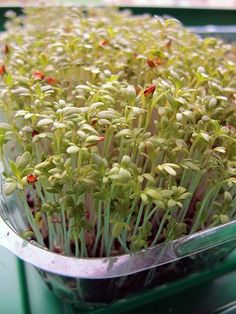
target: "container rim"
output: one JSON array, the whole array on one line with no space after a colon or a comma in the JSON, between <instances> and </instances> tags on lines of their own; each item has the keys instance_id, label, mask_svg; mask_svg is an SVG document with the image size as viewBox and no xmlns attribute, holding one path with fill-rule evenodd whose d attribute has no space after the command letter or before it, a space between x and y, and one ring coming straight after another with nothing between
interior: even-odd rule
<instances>
[{"instance_id":1,"label":"container rim","mask_svg":"<svg viewBox=\"0 0 236 314\"><path fill-rule=\"evenodd\" d=\"M214 228L209 228L203 231L197 232L191 235L188 235L175 240L160 244L154 246L140 251L136 253L126 254L117 256L96 258L82 258L66 256L52 252L45 248L39 245L34 241L27 241L20 236L10 223L2 206L0 204L0 246L4 247L21 259L44 271L68 277L82 278L87 279L105 279L125 276L133 274L157 267L206 250L208 249L236 239L236 220Z\"/></svg>"}]
</instances>

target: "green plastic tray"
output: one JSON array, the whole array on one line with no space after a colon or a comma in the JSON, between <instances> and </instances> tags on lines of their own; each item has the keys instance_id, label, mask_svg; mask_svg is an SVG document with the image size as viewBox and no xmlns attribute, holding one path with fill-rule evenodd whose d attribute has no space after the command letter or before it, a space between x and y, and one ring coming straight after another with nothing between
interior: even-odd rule
<instances>
[{"instance_id":1,"label":"green plastic tray","mask_svg":"<svg viewBox=\"0 0 236 314\"><path fill-rule=\"evenodd\" d=\"M236 250L220 265L208 271L197 273L184 279L175 282L168 285L164 285L158 288L142 294L140 294L126 300L115 303L113 305L95 310L89 311L78 310L56 298L47 287L35 269L28 265L24 265L25 271L20 270L21 274L21 289L25 290L23 302L25 309L24 314L30 313L35 314L49 313L58 314L111 314L126 313L133 314L137 313L164 314L168 313L177 314L206 314L213 313L217 314L230 313L230 308L234 308L236 303ZM8 314L0 312L2 314Z\"/></svg>"},{"instance_id":2,"label":"green plastic tray","mask_svg":"<svg viewBox=\"0 0 236 314\"><path fill-rule=\"evenodd\" d=\"M168 313L177 314L217 314L236 313L236 251L231 254L221 265L210 271L198 273L185 279L177 281L167 286L165 285L144 294L140 294L128 300L114 304L108 307L92 311L85 311L77 310L59 300L51 293L34 268L21 262L5 250L0 249L0 274L1 278L0 289L0 314L7 314L11 313L18 314L40 314L45 313L62 314L110 314L127 313L131 314L140 313L153 313L164 314Z\"/></svg>"}]
</instances>

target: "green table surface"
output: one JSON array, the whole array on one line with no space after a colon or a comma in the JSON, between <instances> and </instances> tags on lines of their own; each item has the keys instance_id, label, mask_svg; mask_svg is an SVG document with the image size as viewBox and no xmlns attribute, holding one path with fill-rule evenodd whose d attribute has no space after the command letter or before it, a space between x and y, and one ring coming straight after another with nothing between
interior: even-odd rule
<instances>
[{"instance_id":1,"label":"green table surface","mask_svg":"<svg viewBox=\"0 0 236 314\"><path fill-rule=\"evenodd\" d=\"M4 249L0 248L0 314L8 314L12 313L19 314L24 314L24 307L23 300L24 298L22 294L21 287L21 277L18 275L20 274L18 261L12 254L8 252Z\"/></svg>"},{"instance_id":2,"label":"green table surface","mask_svg":"<svg viewBox=\"0 0 236 314\"><path fill-rule=\"evenodd\" d=\"M12 313L17 314L73 314L83 314L87 313L92 314L109 314L128 313L133 314L139 312L139 314L145 313L172 314L206 314L211 313L217 314L236 313L236 251L229 258L219 266L208 271L203 272L173 283L167 286L163 286L146 293L131 298L128 302L115 304L109 307L91 311L85 311L74 309L69 305L64 303L52 294L40 277L37 271L31 266L18 261L13 255L5 250L0 249L0 314L8 314Z\"/></svg>"}]
</instances>

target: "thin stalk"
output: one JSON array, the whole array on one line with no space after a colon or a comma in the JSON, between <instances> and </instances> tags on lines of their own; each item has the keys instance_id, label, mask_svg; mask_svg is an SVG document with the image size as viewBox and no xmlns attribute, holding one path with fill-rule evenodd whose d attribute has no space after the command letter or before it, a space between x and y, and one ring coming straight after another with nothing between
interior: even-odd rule
<instances>
[{"instance_id":1,"label":"thin stalk","mask_svg":"<svg viewBox=\"0 0 236 314\"><path fill-rule=\"evenodd\" d=\"M99 256L102 257L103 256L104 246L104 233L102 233L102 235L100 247L100 251Z\"/></svg>"},{"instance_id":2,"label":"thin stalk","mask_svg":"<svg viewBox=\"0 0 236 314\"><path fill-rule=\"evenodd\" d=\"M144 214L143 223L142 225L145 225L148 220L148 218L147 220L148 214L150 210L153 205L151 202L150 204L146 206Z\"/></svg>"},{"instance_id":3,"label":"thin stalk","mask_svg":"<svg viewBox=\"0 0 236 314\"><path fill-rule=\"evenodd\" d=\"M135 206L136 206L137 200L134 200L132 206L130 210L130 212L127 218L126 222L129 226L134 210ZM127 240L128 230L126 229L124 229L122 233L121 238L123 242L127 242Z\"/></svg>"},{"instance_id":4,"label":"thin stalk","mask_svg":"<svg viewBox=\"0 0 236 314\"><path fill-rule=\"evenodd\" d=\"M153 209L148 215L146 219L146 221L149 221L150 219L153 215L154 214L157 212L158 206L156 205Z\"/></svg>"},{"instance_id":5,"label":"thin stalk","mask_svg":"<svg viewBox=\"0 0 236 314\"><path fill-rule=\"evenodd\" d=\"M55 223L53 227L53 231L54 245L55 243L58 245L63 247L64 245L62 244L64 241L63 227L61 214L57 214L59 221L61 221L61 223ZM55 201L55 199L52 194L47 192L46 190L46 186L47 187L45 182L44 182L42 183L41 184L41 190L43 190L45 196L44 199L45 203L46 201L46 200L52 203L56 202ZM37 185L39 184L38 181L35 185L37 190ZM41 198L43 201L43 196L41 192Z\"/></svg>"},{"instance_id":6,"label":"thin stalk","mask_svg":"<svg viewBox=\"0 0 236 314\"><path fill-rule=\"evenodd\" d=\"M103 204L108 206L104 206L104 239L105 249L108 254L109 252L109 245L110 239L111 237L109 228L110 222L110 215L111 205L112 197L114 190L115 187L112 183L111 187L110 196L108 203L109 204Z\"/></svg>"},{"instance_id":7,"label":"thin stalk","mask_svg":"<svg viewBox=\"0 0 236 314\"><path fill-rule=\"evenodd\" d=\"M114 243L114 237L112 236L111 235L110 240L108 244L108 249L107 256L109 257L111 255L111 251Z\"/></svg>"},{"instance_id":8,"label":"thin stalk","mask_svg":"<svg viewBox=\"0 0 236 314\"><path fill-rule=\"evenodd\" d=\"M173 180L173 177L170 175L168 178L168 189L171 189Z\"/></svg>"},{"instance_id":9,"label":"thin stalk","mask_svg":"<svg viewBox=\"0 0 236 314\"><path fill-rule=\"evenodd\" d=\"M217 197L220 190L220 187L215 194L213 194L212 198L211 198L209 203L211 204L209 205L212 205L214 202L216 198ZM213 210L212 206L211 206L210 206L207 212L208 214L206 220L206 222L209 218L210 220L213 215L212 213L213 211Z\"/></svg>"},{"instance_id":10,"label":"thin stalk","mask_svg":"<svg viewBox=\"0 0 236 314\"><path fill-rule=\"evenodd\" d=\"M56 145L56 152L59 154L61 150L61 136L60 132L61 133L59 129L57 129L55 133Z\"/></svg>"},{"instance_id":11,"label":"thin stalk","mask_svg":"<svg viewBox=\"0 0 236 314\"><path fill-rule=\"evenodd\" d=\"M77 169L76 168L78 164L78 159L76 154L72 154L71 157L71 164L73 169Z\"/></svg>"},{"instance_id":12,"label":"thin stalk","mask_svg":"<svg viewBox=\"0 0 236 314\"><path fill-rule=\"evenodd\" d=\"M144 207L144 203L142 202L140 207L139 210L137 218L134 229L133 234L134 235L136 235L141 219L143 212Z\"/></svg>"},{"instance_id":13,"label":"thin stalk","mask_svg":"<svg viewBox=\"0 0 236 314\"><path fill-rule=\"evenodd\" d=\"M47 213L46 217L47 217L48 230L49 246L50 251L52 251L54 246L54 239L55 239L53 227L51 220L51 215L50 217Z\"/></svg>"},{"instance_id":14,"label":"thin stalk","mask_svg":"<svg viewBox=\"0 0 236 314\"><path fill-rule=\"evenodd\" d=\"M27 218L28 221L33 231L37 241L40 245L45 246L42 235L38 227L31 210L27 202L24 194L22 193L24 192L20 192L18 193L20 197L23 202Z\"/></svg>"},{"instance_id":15,"label":"thin stalk","mask_svg":"<svg viewBox=\"0 0 236 314\"><path fill-rule=\"evenodd\" d=\"M152 116L152 112L158 102L165 94L169 93L169 90L166 90L166 91L160 94L155 100L155 103L153 100L152 102L149 110L147 111L145 124L144 128L145 132L150 124L150 120Z\"/></svg>"},{"instance_id":16,"label":"thin stalk","mask_svg":"<svg viewBox=\"0 0 236 314\"><path fill-rule=\"evenodd\" d=\"M105 210L104 213L104 239L105 247L107 254L109 251L109 241L110 237L109 232L109 227L110 215L110 211L111 199L108 204L104 209Z\"/></svg>"},{"instance_id":17,"label":"thin stalk","mask_svg":"<svg viewBox=\"0 0 236 314\"><path fill-rule=\"evenodd\" d=\"M70 250L68 241L67 232L66 221L65 210L63 207L61 211L62 221L63 234L64 246L64 250L67 256L68 255L70 254Z\"/></svg>"},{"instance_id":18,"label":"thin stalk","mask_svg":"<svg viewBox=\"0 0 236 314\"><path fill-rule=\"evenodd\" d=\"M123 153L123 147L124 139L122 138L120 142L119 149L119 155L118 160L120 161L122 158L124 154Z\"/></svg>"},{"instance_id":19,"label":"thin stalk","mask_svg":"<svg viewBox=\"0 0 236 314\"><path fill-rule=\"evenodd\" d=\"M121 246L123 249L125 253L129 253L129 250L125 241L122 241L124 240L120 237L118 237L118 240L121 245Z\"/></svg>"},{"instance_id":20,"label":"thin stalk","mask_svg":"<svg viewBox=\"0 0 236 314\"><path fill-rule=\"evenodd\" d=\"M214 195L220 189L222 182L221 183L216 185L212 188L210 189L206 195L206 196L203 201L199 210L198 214L192 227L190 233L192 233L196 232L199 226L200 221L202 214L204 210L207 206L213 194Z\"/></svg>"},{"instance_id":21,"label":"thin stalk","mask_svg":"<svg viewBox=\"0 0 236 314\"><path fill-rule=\"evenodd\" d=\"M112 135L113 131L111 127L109 127L108 132L107 130L106 137L104 143L103 152L103 156L106 158L109 152L110 145L112 140Z\"/></svg>"},{"instance_id":22,"label":"thin stalk","mask_svg":"<svg viewBox=\"0 0 236 314\"><path fill-rule=\"evenodd\" d=\"M131 154L131 159L134 163L136 159L137 150L138 152L138 147L135 139L133 142L133 148Z\"/></svg>"},{"instance_id":23,"label":"thin stalk","mask_svg":"<svg viewBox=\"0 0 236 314\"><path fill-rule=\"evenodd\" d=\"M148 166L149 160L150 159L146 158L142 171L142 173L146 173L146 172Z\"/></svg>"},{"instance_id":24,"label":"thin stalk","mask_svg":"<svg viewBox=\"0 0 236 314\"><path fill-rule=\"evenodd\" d=\"M202 178L202 172L199 172L194 178L194 179L191 184L189 188L188 187L188 192L193 193L194 195L194 193L197 189ZM181 221L183 221L187 213L190 203L192 199L192 197L184 201L183 207L181 209L179 213L178 218Z\"/></svg>"},{"instance_id":25,"label":"thin stalk","mask_svg":"<svg viewBox=\"0 0 236 314\"><path fill-rule=\"evenodd\" d=\"M185 187L186 187L184 184L184 183L188 170L186 169L185 168L181 177L180 184L180 186Z\"/></svg>"},{"instance_id":26,"label":"thin stalk","mask_svg":"<svg viewBox=\"0 0 236 314\"><path fill-rule=\"evenodd\" d=\"M86 246L84 234L84 229L83 227L80 233L81 247L81 257L88 257L87 247Z\"/></svg>"},{"instance_id":27,"label":"thin stalk","mask_svg":"<svg viewBox=\"0 0 236 314\"><path fill-rule=\"evenodd\" d=\"M158 187L161 188L163 183L163 177L160 177Z\"/></svg>"},{"instance_id":28,"label":"thin stalk","mask_svg":"<svg viewBox=\"0 0 236 314\"><path fill-rule=\"evenodd\" d=\"M37 143L34 143L33 147L34 149L35 154L37 162L40 163L41 161L41 157L40 150Z\"/></svg>"},{"instance_id":29,"label":"thin stalk","mask_svg":"<svg viewBox=\"0 0 236 314\"><path fill-rule=\"evenodd\" d=\"M37 190L37 195L40 197L42 204L46 203L45 197L43 196L42 191L42 187L40 183L38 181L36 184L35 182L36 192Z\"/></svg>"},{"instance_id":30,"label":"thin stalk","mask_svg":"<svg viewBox=\"0 0 236 314\"><path fill-rule=\"evenodd\" d=\"M151 246L154 246L158 240L163 228L168 216L171 210L172 209L168 209L165 213L162 219L157 232L155 237L151 244Z\"/></svg>"},{"instance_id":31,"label":"thin stalk","mask_svg":"<svg viewBox=\"0 0 236 314\"><path fill-rule=\"evenodd\" d=\"M81 150L79 150L78 155L77 168L80 169L82 165L83 151Z\"/></svg>"},{"instance_id":32,"label":"thin stalk","mask_svg":"<svg viewBox=\"0 0 236 314\"><path fill-rule=\"evenodd\" d=\"M97 247L101 234L101 229L102 213L102 201L99 201L98 204L98 208L97 225L96 236L95 241L92 252L92 253L95 258L96 250L97 252Z\"/></svg>"},{"instance_id":33,"label":"thin stalk","mask_svg":"<svg viewBox=\"0 0 236 314\"><path fill-rule=\"evenodd\" d=\"M75 256L78 257L79 257L80 254L79 247L78 235L75 233L73 234L75 246Z\"/></svg>"}]
</instances>

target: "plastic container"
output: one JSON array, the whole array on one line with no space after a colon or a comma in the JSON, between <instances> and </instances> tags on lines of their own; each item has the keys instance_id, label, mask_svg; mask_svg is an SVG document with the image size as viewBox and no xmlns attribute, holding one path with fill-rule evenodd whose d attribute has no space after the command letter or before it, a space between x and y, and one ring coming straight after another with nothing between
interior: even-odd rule
<instances>
[{"instance_id":1,"label":"plastic container","mask_svg":"<svg viewBox=\"0 0 236 314\"><path fill-rule=\"evenodd\" d=\"M195 272L208 269L220 262L236 247L236 221L214 228L210 229L150 248L137 253L107 258L80 258L68 257L51 252L39 246L35 243L24 240L20 235L26 224L24 217L22 205L15 196L6 198L1 191L0 196L0 245L8 249L20 258L36 267L51 290L59 297L82 308L92 308L105 305L132 295L138 292L144 291L186 276Z\"/></svg>"}]
</instances>

